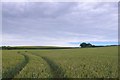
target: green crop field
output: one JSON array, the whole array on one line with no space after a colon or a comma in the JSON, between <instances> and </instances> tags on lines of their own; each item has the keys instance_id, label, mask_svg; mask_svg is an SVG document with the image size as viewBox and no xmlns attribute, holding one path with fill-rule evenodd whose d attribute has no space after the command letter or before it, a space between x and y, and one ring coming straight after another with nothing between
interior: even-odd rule
<instances>
[{"instance_id":1,"label":"green crop field","mask_svg":"<svg viewBox=\"0 0 120 80\"><path fill-rule=\"evenodd\" d=\"M118 76L118 47L101 47L99 48L85 48L67 49L51 49L37 50L2 50L2 77L5 78L117 78Z\"/></svg>"}]
</instances>

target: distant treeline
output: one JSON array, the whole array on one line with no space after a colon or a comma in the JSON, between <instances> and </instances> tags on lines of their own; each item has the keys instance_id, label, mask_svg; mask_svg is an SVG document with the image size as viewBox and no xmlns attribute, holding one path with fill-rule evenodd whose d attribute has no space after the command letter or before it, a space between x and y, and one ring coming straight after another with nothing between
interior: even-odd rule
<instances>
[{"instance_id":1,"label":"distant treeline","mask_svg":"<svg viewBox=\"0 0 120 80\"><path fill-rule=\"evenodd\" d=\"M2 48L0 49L7 50L13 50L20 49L18 50L22 49L20 50L25 49L66 49L79 48L77 47L14 47L6 46L2 46Z\"/></svg>"},{"instance_id":2,"label":"distant treeline","mask_svg":"<svg viewBox=\"0 0 120 80\"><path fill-rule=\"evenodd\" d=\"M0 47L0 49L5 50L18 50L31 49L31 50L34 49L69 49L82 48L92 48L101 47L105 47L116 46L120 46L120 45L113 45L99 46L93 45L89 43L82 43L81 42L80 47L60 47L46 46L21 46L23 47L19 46L15 47L9 46L4 46Z\"/></svg>"},{"instance_id":3,"label":"distant treeline","mask_svg":"<svg viewBox=\"0 0 120 80\"><path fill-rule=\"evenodd\" d=\"M117 45L111 45L99 46L94 45L90 43L86 43L84 42L80 44L80 47L83 48L89 48L93 47L91 48L98 47L106 47L115 46L119 46Z\"/></svg>"}]
</instances>

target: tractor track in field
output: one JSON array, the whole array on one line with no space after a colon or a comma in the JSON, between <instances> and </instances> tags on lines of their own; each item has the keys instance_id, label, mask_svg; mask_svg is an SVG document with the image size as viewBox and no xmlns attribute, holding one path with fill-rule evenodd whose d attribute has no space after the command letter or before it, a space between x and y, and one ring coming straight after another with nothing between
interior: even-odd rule
<instances>
[{"instance_id":1,"label":"tractor track in field","mask_svg":"<svg viewBox=\"0 0 120 80\"><path fill-rule=\"evenodd\" d=\"M18 73L19 75L20 71L22 71L25 66L26 66L29 61L29 57L24 54L18 53L19 54L24 56L25 60L23 61L12 69L11 69L7 72L2 75L6 74L5 75L5 77L3 76L2 80L14 80L14 78Z\"/></svg>"},{"instance_id":2,"label":"tractor track in field","mask_svg":"<svg viewBox=\"0 0 120 80\"><path fill-rule=\"evenodd\" d=\"M61 68L55 63L53 61L46 57L41 57L42 59L46 61L49 66L51 70L51 72L53 76L53 78L67 78L67 77L64 72L62 68Z\"/></svg>"},{"instance_id":3,"label":"tractor track in field","mask_svg":"<svg viewBox=\"0 0 120 80\"><path fill-rule=\"evenodd\" d=\"M42 56L32 53L30 54L41 57L45 62L46 60L46 62L50 68L51 72L51 73L53 76L53 78L68 78L67 77L65 74L65 73L62 68L53 61L46 57ZM66 79L66 80L67 80L68 79Z\"/></svg>"}]
</instances>

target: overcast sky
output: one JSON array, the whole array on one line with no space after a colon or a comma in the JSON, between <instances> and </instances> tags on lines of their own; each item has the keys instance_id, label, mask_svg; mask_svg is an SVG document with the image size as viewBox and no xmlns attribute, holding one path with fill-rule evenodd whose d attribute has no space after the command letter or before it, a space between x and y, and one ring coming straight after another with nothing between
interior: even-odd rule
<instances>
[{"instance_id":1,"label":"overcast sky","mask_svg":"<svg viewBox=\"0 0 120 80\"><path fill-rule=\"evenodd\" d=\"M81 2L58 2L60 3L54 2L23 2L19 3L15 2L7 2L2 4L2 25L3 39L2 41L3 45L22 45L20 46L25 45L50 46L78 46L82 42L89 42L93 44L99 45L108 44L117 44L118 36L118 3L108 2Z\"/></svg>"}]
</instances>

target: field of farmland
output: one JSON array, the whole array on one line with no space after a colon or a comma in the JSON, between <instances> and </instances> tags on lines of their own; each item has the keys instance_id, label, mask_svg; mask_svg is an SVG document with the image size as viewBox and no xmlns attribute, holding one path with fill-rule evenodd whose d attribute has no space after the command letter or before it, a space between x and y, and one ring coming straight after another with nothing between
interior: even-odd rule
<instances>
[{"instance_id":1,"label":"field of farmland","mask_svg":"<svg viewBox=\"0 0 120 80\"><path fill-rule=\"evenodd\" d=\"M98 48L85 48L67 49L61 49L37 50L3 50L2 53L2 77L5 78L117 78L118 76L118 47L102 47Z\"/></svg>"}]
</instances>

